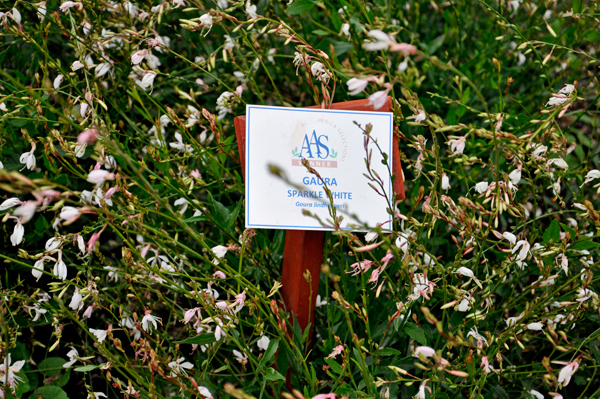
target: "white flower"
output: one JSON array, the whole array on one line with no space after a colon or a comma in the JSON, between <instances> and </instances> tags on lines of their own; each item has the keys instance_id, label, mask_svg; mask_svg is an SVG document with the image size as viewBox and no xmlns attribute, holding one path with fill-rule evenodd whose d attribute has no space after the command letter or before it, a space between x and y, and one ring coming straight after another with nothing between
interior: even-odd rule
<instances>
[{"instance_id":1,"label":"white flower","mask_svg":"<svg viewBox=\"0 0 600 399\"><path fill-rule=\"evenodd\" d=\"M425 112L424 111L420 111L415 117L414 119L416 123L420 123L426 120L427 118L427 116Z\"/></svg>"},{"instance_id":2,"label":"white flower","mask_svg":"<svg viewBox=\"0 0 600 399\"><path fill-rule=\"evenodd\" d=\"M477 193L481 194L487 190L489 185L487 181L482 181L484 182L480 182L475 185L474 188Z\"/></svg>"},{"instance_id":3,"label":"white flower","mask_svg":"<svg viewBox=\"0 0 600 399\"><path fill-rule=\"evenodd\" d=\"M46 6L46 2L45 1L41 3L40 2L37 11L37 15L40 20L40 21L44 21L45 15L46 17L47 10Z\"/></svg>"},{"instance_id":4,"label":"white flower","mask_svg":"<svg viewBox=\"0 0 600 399\"><path fill-rule=\"evenodd\" d=\"M542 394L535 390L531 390L527 392L537 398L535 399L544 399L544 396Z\"/></svg>"},{"instance_id":5,"label":"white flower","mask_svg":"<svg viewBox=\"0 0 600 399\"><path fill-rule=\"evenodd\" d=\"M264 351L266 351L269 345L270 341L270 339L265 335L263 335L257 342L257 344L258 348Z\"/></svg>"},{"instance_id":6,"label":"white flower","mask_svg":"<svg viewBox=\"0 0 600 399\"><path fill-rule=\"evenodd\" d=\"M85 65L79 61L75 61L71 66L71 69L74 71L76 71L84 67Z\"/></svg>"},{"instance_id":7,"label":"white flower","mask_svg":"<svg viewBox=\"0 0 600 399\"><path fill-rule=\"evenodd\" d=\"M0 211L3 211L18 205L20 204L20 200L17 198L15 196L4 201L0 204Z\"/></svg>"},{"instance_id":8,"label":"white flower","mask_svg":"<svg viewBox=\"0 0 600 399\"><path fill-rule=\"evenodd\" d=\"M514 247L512 251L513 254L519 251L518 259L521 261L525 260L527 258L530 248L530 244L525 240L519 240Z\"/></svg>"},{"instance_id":9,"label":"white flower","mask_svg":"<svg viewBox=\"0 0 600 399\"><path fill-rule=\"evenodd\" d=\"M368 32L368 36L369 36L375 40L371 42L365 42L363 46L367 51L376 51L383 50L389 47L390 39L388 35L380 30L372 30Z\"/></svg>"},{"instance_id":10,"label":"white flower","mask_svg":"<svg viewBox=\"0 0 600 399\"><path fill-rule=\"evenodd\" d=\"M473 327L469 332L467 335L467 338L471 336L477 340L483 343L485 343L486 346L489 346L487 339L482 335L478 333L478 331L477 327Z\"/></svg>"},{"instance_id":11,"label":"white flower","mask_svg":"<svg viewBox=\"0 0 600 399\"><path fill-rule=\"evenodd\" d=\"M131 18L135 18L138 16L139 12L139 8L134 4L129 1L127 1L127 2L123 4L124 9L130 14Z\"/></svg>"},{"instance_id":12,"label":"white flower","mask_svg":"<svg viewBox=\"0 0 600 399\"><path fill-rule=\"evenodd\" d=\"M533 331L541 331L543 328L543 324L539 322L535 322L527 325L526 328Z\"/></svg>"},{"instance_id":13,"label":"white flower","mask_svg":"<svg viewBox=\"0 0 600 399\"><path fill-rule=\"evenodd\" d=\"M104 181L109 180L113 180L114 178L114 173L108 172L110 171L99 169L97 169L92 171L88 174L87 181L91 183L94 183L98 185L103 183Z\"/></svg>"},{"instance_id":14,"label":"white flower","mask_svg":"<svg viewBox=\"0 0 600 399\"><path fill-rule=\"evenodd\" d=\"M142 320L142 328L144 331L148 331L149 327L149 322L150 324L151 322L154 327L154 329L157 329L157 321L161 321L161 317L153 316L150 311L146 311L145 315Z\"/></svg>"},{"instance_id":15,"label":"white flower","mask_svg":"<svg viewBox=\"0 0 600 399\"><path fill-rule=\"evenodd\" d=\"M228 35L224 35L225 39L224 50L229 50L234 48L235 47L235 43L233 39Z\"/></svg>"},{"instance_id":16,"label":"white flower","mask_svg":"<svg viewBox=\"0 0 600 399\"><path fill-rule=\"evenodd\" d=\"M397 237L394 244L406 254L408 250L409 245L408 236L402 233Z\"/></svg>"},{"instance_id":17,"label":"white flower","mask_svg":"<svg viewBox=\"0 0 600 399\"><path fill-rule=\"evenodd\" d=\"M313 62L311 66L311 72L314 77L318 80L326 83L331 78L332 74L325 67L323 63L316 61L318 62Z\"/></svg>"},{"instance_id":18,"label":"white flower","mask_svg":"<svg viewBox=\"0 0 600 399\"><path fill-rule=\"evenodd\" d=\"M183 152L191 153L195 152L191 145L187 144L184 144L183 141L182 135L178 132L176 132L175 135L176 142L173 142L169 143L170 147L171 147Z\"/></svg>"},{"instance_id":19,"label":"white flower","mask_svg":"<svg viewBox=\"0 0 600 399\"><path fill-rule=\"evenodd\" d=\"M441 181L441 186L442 190L447 190L451 188L448 177L444 172Z\"/></svg>"},{"instance_id":20,"label":"white flower","mask_svg":"<svg viewBox=\"0 0 600 399\"><path fill-rule=\"evenodd\" d=\"M38 204L34 201L28 201L23 203L17 208L13 212L13 216L20 216L20 223L27 223L34 215Z\"/></svg>"},{"instance_id":21,"label":"white flower","mask_svg":"<svg viewBox=\"0 0 600 399\"><path fill-rule=\"evenodd\" d=\"M387 100L388 90L381 90L383 91L379 91L372 94L368 97L369 101L368 105L372 105L375 110L382 108L385 104Z\"/></svg>"},{"instance_id":22,"label":"white flower","mask_svg":"<svg viewBox=\"0 0 600 399\"><path fill-rule=\"evenodd\" d=\"M569 168L568 164L561 158L555 158L548 160L547 164L548 166L552 164L561 169L565 170Z\"/></svg>"},{"instance_id":23,"label":"white flower","mask_svg":"<svg viewBox=\"0 0 600 399\"><path fill-rule=\"evenodd\" d=\"M466 267L462 266L464 267L460 267L456 272L456 273L466 277L472 278L476 277L474 275L474 272L470 269Z\"/></svg>"},{"instance_id":24,"label":"white flower","mask_svg":"<svg viewBox=\"0 0 600 399\"><path fill-rule=\"evenodd\" d=\"M426 394L425 390L426 386L424 383L419 386L419 388L418 393L412 398L414 399L426 399Z\"/></svg>"},{"instance_id":25,"label":"white flower","mask_svg":"<svg viewBox=\"0 0 600 399\"><path fill-rule=\"evenodd\" d=\"M468 312L471 307L471 303L469 299L463 298L459 303L456 308L458 311L463 312Z\"/></svg>"},{"instance_id":26,"label":"white flower","mask_svg":"<svg viewBox=\"0 0 600 399\"><path fill-rule=\"evenodd\" d=\"M64 78L65 77L61 74L59 74L55 79L53 83L53 86L55 90L57 90L59 89L62 82Z\"/></svg>"},{"instance_id":27,"label":"white flower","mask_svg":"<svg viewBox=\"0 0 600 399\"><path fill-rule=\"evenodd\" d=\"M350 39L351 36L350 31L350 25L347 23L343 23L341 27L341 33L349 39Z\"/></svg>"},{"instance_id":28,"label":"white flower","mask_svg":"<svg viewBox=\"0 0 600 399\"><path fill-rule=\"evenodd\" d=\"M107 336L107 332L106 330L94 329L90 328L89 330L97 339L99 343L101 343L105 340Z\"/></svg>"},{"instance_id":29,"label":"white flower","mask_svg":"<svg viewBox=\"0 0 600 399\"><path fill-rule=\"evenodd\" d=\"M16 246L20 244L23 240L24 232L24 228L22 224L21 223L17 223L14 228L13 234L10 237L11 242L13 246Z\"/></svg>"},{"instance_id":30,"label":"white flower","mask_svg":"<svg viewBox=\"0 0 600 399\"><path fill-rule=\"evenodd\" d=\"M80 113L81 117L85 117L85 116L87 112L88 107L89 107L88 103L82 101L80 104Z\"/></svg>"},{"instance_id":31,"label":"white flower","mask_svg":"<svg viewBox=\"0 0 600 399\"><path fill-rule=\"evenodd\" d=\"M136 82L143 90L147 90L149 88L153 88L153 83L156 76L156 72L149 72L144 75L144 76L141 81Z\"/></svg>"},{"instance_id":32,"label":"white flower","mask_svg":"<svg viewBox=\"0 0 600 399\"><path fill-rule=\"evenodd\" d=\"M71 349L67 354L68 359L69 357L69 361L64 364L63 363L63 368L67 368L71 367L78 359L76 358L79 357L78 351L73 347L71 345Z\"/></svg>"},{"instance_id":33,"label":"white flower","mask_svg":"<svg viewBox=\"0 0 600 399\"><path fill-rule=\"evenodd\" d=\"M174 206L181 206L180 210L178 212L183 215L187 209L189 205L189 202L184 198L180 198L174 202Z\"/></svg>"},{"instance_id":34,"label":"white flower","mask_svg":"<svg viewBox=\"0 0 600 399\"><path fill-rule=\"evenodd\" d=\"M504 232L502 235L503 238L508 240L509 241L511 245L515 245L517 240L516 236L513 234L509 232Z\"/></svg>"},{"instance_id":35,"label":"white flower","mask_svg":"<svg viewBox=\"0 0 600 399\"><path fill-rule=\"evenodd\" d=\"M25 164L26 166L25 167L30 170L34 170L36 166L36 159L34 154L33 153L35 146L33 146L34 148L29 152L24 153L20 156L19 160L21 164Z\"/></svg>"},{"instance_id":36,"label":"white flower","mask_svg":"<svg viewBox=\"0 0 600 399\"><path fill-rule=\"evenodd\" d=\"M564 96L552 96L546 104L546 107L550 106L554 106L561 105L568 101L569 99L568 97Z\"/></svg>"},{"instance_id":37,"label":"white flower","mask_svg":"<svg viewBox=\"0 0 600 399\"><path fill-rule=\"evenodd\" d=\"M377 232L373 231L369 231L365 236L365 240L366 242L370 242L377 238L378 234Z\"/></svg>"},{"instance_id":38,"label":"white flower","mask_svg":"<svg viewBox=\"0 0 600 399\"><path fill-rule=\"evenodd\" d=\"M104 62L97 65L96 65L95 69L95 73L96 77L102 77L112 69L112 64L108 62Z\"/></svg>"},{"instance_id":39,"label":"white flower","mask_svg":"<svg viewBox=\"0 0 600 399\"><path fill-rule=\"evenodd\" d=\"M61 210L60 215L59 213L59 218L66 221L70 220L79 216L79 209L69 206L64 206Z\"/></svg>"},{"instance_id":40,"label":"white flower","mask_svg":"<svg viewBox=\"0 0 600 399\"><path fill-rule=\"evenodd\" d=\"M0 366L0 378L2 382L6 384L10 387L15 387L16 383L23 380L14 373L18 373L25 364L25 360L17 361L11 364L11 354L9 354L4 358L4 362Z\"/></svg>"},{"instance_id":41,"label":"white flower","mask_svg":"<svg viewBox=\"0 0 600 399\"><path fill-rule=\"evenodd\" d=\"M584 183L582 184L586 184L596 179L600 178L600 170L594 169L592 170L591 170L586 174ZM0 208L1 210L1 205Z\"/></svg>"},{"instance_id":42,"label":"white flower","mask_svg":"<svg viewBox=\"0 0 600 399\"><path fill-rule=\"evenodd\" d=\"M33 319L31 320L34 322L38 320L39 320L40 316L46 314L47 312L47 310L46 309L40 308L40 303L35 303L34 307L35 315Z\"/></svg>"},{"instance_id":43,"label":"white flower","mask_svg":"<svg viewBox=\"0 0 600 399\"><path fill-rule=\"evenodd\" d=\"M236 350L233 350L232 352L238 362L242 364L246 364L248 360L247 359L247 355L240 352Z\"/></svg>"},{"instance_id":44,"label":"white flower","mask_svg":"<svg viewBox=\"0 0 600 399\"><path fill-rule=\"evenodd\" d=\"M509 178L512 183L516 185L519 184L519 183L521 179L521 172L519 169L515 169L509 174Z\"/></svg>"},{"instance_id":45,"label":"white flower","mask_svg":"<svg viewBox=\"0 0 600 399\"><path fill-rule=\"evenodd\" d=\"M320 295L317 295L315 307L320 307L328 304L328 303L327 299L322 299Z\"/></svg>"},{"instance_id":46,"label":"white flower","mask_svg":"<svg viewBox=\"0 0 600 399\"><path fill-rule=\"evenodd\" d=\"M64 281L66 279L67 275L67 269L66 265L63 260L58 260L55 264L53 271L54 276Z\"/></svg>"},{"instance_id":47,"label":"white flower","mask_svg":"<svg viewBox=\"0 0 600 399\"><path fill-rule=\"evenodd\" d=\"M543 145L537 145L532 153L532 155L537 156L539 156L543 154L547 151L547 146Z\"/></svg>"},{"instance_id":48,"label":"white flower","mask_svg":"<svg viewBox=\"0 0 600 399\"><path fill-rule=\"evenodd\" d=\"M209 33L213 25L213 19L211 15L209 14L203 14L199 19L201 26L209 28L207 32L203 35L205 36Z\"/></svg>"},{"instance_id":49,"label":"white flower","mask_svg":"<svg viewBox=\"0 0 600 399\"><path fill-rule=\"evenodd\" d=\"M44 266L44 262L43 258L39 260L35 262L35 263L32 270L32 274L36 279L37 281L43 274Z\"/></svg>"},{"instance_id":50,"label":"white flower","mask_svg":"<svg viewBox=\"0 0 600 399\"><path fill-rule=\"evenodd\" d=\"M257 7L256 5L252 5L250 2L250 0L247 0L245 7L246 12L251 19L257 18L257 12L256 14Z\"/></svg>"},{"instance_id":51,"label":"white flower","mask_svg":"<svg viewBox=\"0 0 600 399\"><path fill-rule=\"evenodd\" d=\"M62 239L59 237L53 237L48 240L47 241L45 245L45 250L48 252L52 251L59 248L60 247L62 243Z\"/></svg>"},{"instance_id":52,"label":"white flower","mask_svg":"<svg viewBox=\"0 0 600 399\"><path fill-rule=\"evenodd\" d=\"M212 395L208 389L209 388L207 388L203 386L198 386L198 390L201 395L207 399L212 398ZM222 0L225 1L226 3L226 0ZM218 1L221 2L221 0Z\"/></svg>"},{"instance_id":53,"label":"white flower","mask_svg":"<svg viewBox=\"0 0 600 399\"><path fill-rule=\"evenodd\" d=\"M101 397L105 398L107 397L106 394L105 394L101 392L92 392L87 395L87 399L100 399Z\"/></svg>"},{"instance_id":54,"label":"white flower","mask_svg":"<svg viewBox=\"0 0 600 399\"><path fill-rule=\"evenodd\" d=\"M223 258L227 252L229 248L221 245L219 245L214 247L211 250L215 256L219 258Z\"/></svg>"},{"instance_id":55,"label":"white flower","mask_svg":"<svg viewBox=\"0 0 600 399\"><path fill-rule=\"evenodd\" d=\"M408 67L408 63L407 59L404 59L403 61L398 64L398 71L402 73L402 72L406 71Z\"/></svg>"},{"instance_id":56,"label":"white flower","mask_svg":"<svg viewBox=\"0 0 600 399\"><path fill-rule=\"evenodd\" d=\"M79 309L80 311L84 304L83 301L83 296L80 294L79 289L76 289L70 302L69 307L74 310L78 311Z\"/></svg>"},{"instance_id":57,"label":"white flower","mask_svg":"<svg viewBox=\"0 0 600 399\"><path fill-rule=\"evenodd\" d=\"M571 84L566 84L559 92L558 94L562 94L568 96L569 96L574 92L575 88L575 86Z\"/></svg>"},{"instance_id":58,"label":"white flower","mask_svg":"<svg viewBox=\"0 0 600 399\"><path fill-rule=\"evenodd\" d=\"M186 371L184 370L188 369L188 370L193 368L194 367L192 363L185 361L185 357L181 357L175 361L168 363L168 365L171 369L171 376L175 377L179 375L187 375Z\"/></svg>"},{"instance_id":59,"label":"white flower","mask_svg":"<svg viewBox=\"0 0 600 399\"><path fill-rule=\"evenodd\" d=\"M350 96L351 95L355 95L359 94L364 91L367 86L369 81L366 79L352 78L350 78L347 83Z\"/></svg>"}]
</instances>

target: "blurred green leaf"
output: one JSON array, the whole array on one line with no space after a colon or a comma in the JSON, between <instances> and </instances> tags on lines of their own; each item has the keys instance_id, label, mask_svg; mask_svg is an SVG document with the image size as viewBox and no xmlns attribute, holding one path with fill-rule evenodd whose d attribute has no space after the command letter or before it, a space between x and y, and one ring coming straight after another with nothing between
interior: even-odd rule
<instances>
[{"instance_id":1,"label":"blurred green leaf","mask_svg":"<svg viewBox=\"0 0 600 399\"><path fill-rule=\"evenodd\" d=\"M308 0L296 0L296 1L289 6L288 6L286 10L286 14L291 15L296 15L304 13L309 11L315 7L316 3L312 1Z\"/></svg>"},{"instance_id":2,"label":"blurred green leaf","mask_svg":"<svg viewBox=\"0 0 600 399\"><path fill-rule=\"evenodd\" d=\"M415 324L413 323L407 323L404 328L404 331L414 340L422 345L427 345L427 340L424 331Z\"/></svg>"},{"instance_id":3,"label":"blurred green leaf","mask_svg":"<svg viewBox=\"0 0 600 399\"><path fill-rule=\"evenodd\" d=\"M560 229L558 220L554 219L546 230L543 235L543 239L544 245L548 245L551 239L555 243L560 240Z\"/></svg>"}]
</instances>

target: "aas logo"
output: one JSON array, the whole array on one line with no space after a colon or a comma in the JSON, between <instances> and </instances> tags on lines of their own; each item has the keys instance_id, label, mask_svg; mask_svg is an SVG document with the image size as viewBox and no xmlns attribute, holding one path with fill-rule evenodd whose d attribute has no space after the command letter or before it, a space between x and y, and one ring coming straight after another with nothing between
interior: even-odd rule
<instances>
[{"instance_id":1,"label":"aas logo","mask_svg":"<svg viewBox=\"0 0 600 399\"><path fill-rule=\"evenodd\" d=\"M328 158L337 158L338 153L327 145L328 141L328 136L324 135L317 136L314 129L312 135L305 134L300 151L298 151L298 146L291 153L296 157L305 158L310 160L315 159L319 159L324 160Z\"/></svg>"}]
</instances>

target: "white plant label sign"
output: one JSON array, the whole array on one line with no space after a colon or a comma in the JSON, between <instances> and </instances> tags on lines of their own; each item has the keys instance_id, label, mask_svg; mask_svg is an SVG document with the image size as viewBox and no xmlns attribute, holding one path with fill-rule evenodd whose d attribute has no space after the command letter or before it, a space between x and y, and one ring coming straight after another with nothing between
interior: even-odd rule
<instances>
[{"instance_id":1,"label":"white plant label sign","mask_svg":"<svg viewBox=\"0 0 600 399\"><path fill-rule=\"evenodd\" d=\"M261 228L307 230L333 230L332 218L329 213L329 201L321 180L302 165L302 159L306 159L319 174L332 193L337 215L345 217L340 225L342 229L361 230L381 224L383 229L391 229L390 216L385 209L389 207L386 199L368 185L369 181L364 175L367 171L365 160L367 156L364 144L365 135L355 122L365 128L369 122L373 125L369 147L372 152L371 167L382 178L387 196L393 198L391 172L393 122L392 113L294 108L247 105L246 120L245 223L247 228ZM294 186L270 172L269 164L278 167ZM303 214L304 209L319 217L327 226L321 225L317 219ZM383 163L383 156L375 144L375 140L383 152L388 155L387 165Z\"/></svg>"}]
</instances>

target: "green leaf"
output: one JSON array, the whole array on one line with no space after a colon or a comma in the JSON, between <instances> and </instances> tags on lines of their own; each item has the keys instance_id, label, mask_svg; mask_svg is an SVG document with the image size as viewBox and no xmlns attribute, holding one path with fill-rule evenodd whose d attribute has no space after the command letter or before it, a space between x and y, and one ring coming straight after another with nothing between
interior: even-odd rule
<instances>
[{"instance_id":1,"label":"green leaf","mask_svg":"<svg viewBox=\"0 0 600 399\"><path fill-rule=\"evenodd\" d=\"M216 341L216 339L213 334L209 333L204 333L206 334L200 334L200 335L188 338L182 341L176 342L178 344L193 344L204 345L212 343Z\"/></svg>"},{"instance_id":2,"label":"green leaf","mask_svg":"<svg viewBox=\"0 0 600 399\"><path fill-rule=\"evenodd\" d=\"M281 380L285 381L285 377L278 372L273 368L271 367L270 366L264 376L266 380L272 381Z\"/></svg>"},{"instance_id":3,"label":"green leaf","mask_svg":"<svg viewBox=\"0 0 600 399\"><path fill-rule=\"evenodd\" d=\"M75 371L80 372L87 372L101 367L101 365L85 365L87 366L82 366L74 368Z\"/></svg>"},{"instance_id":4,"label":"green leaf","mask_svg":"<svg viewBox=\"0 0 600 399\"><path fill-rule=\"evenodd\" d=\"M270 341L270 342L267 349L264 354L260 361L259 366L263 367L272 359L277 351L279 344L279 340L275 339L274 339Z\"/></svg>"},{"instance_id":5,"label":"green leaf","mask_svg":"<svg viewBox=\"0 0 600 399\"><path fill-rule=\"evenodd\" d=\"M57 357L49 357L40 362L38 366L38 371L48 377L56 376L63 370L63 366L67 361L61 358Z\"/></svg>"},{"instance_id":6,"label":"green leaf","mask_svg":"<svg viewBox=\"0 0 600 399\"><path fill-rule=\"evenodd\" d=\"M392 348L384 348L376 351L375 354L377 356L396 356L396 355L400 356L403 354L400 351Z\"/></svg>"},{"instance_id":7,"label":"green leaf","mask_svg":"<svg viewBox=\"0 0 600 399\"><path fill-rule=\"evenodd\" d=\"M199 221L205 221L208 219L204 216L193 216L195 217L191 217L184 220L184 223L191 223Z\"/></svg>"},{"instance_id":8,"label":"green leaf","mask_svg":"<svg viewBox=\"0 0 600 399\"><path fill-rule=\"evenodd\" d=\"M422 345L427 345L427 340L424 331L415 324L413 323L407 323L405 326L404 331L414 340Z\"/></svg>"},{"instance_id":9,"label":"green leaf","mask_svg":"<svg viewBox=\"0 0 600 399\"><path fill-rule=\"evenodd\" d=\"M579 251L583 250L587 250L599 247L600 245L600 244L597 243L590 240L581 240L583 241L579 241L569 248L572 250L579 250Z\"/></svg>"},{"instance_id":10,"label":"green leaf","mask_svg":"<svg viewBox=\"0 0 600 399\"><path fill-rule=\"evenodd\" d=\"M330 33L326 32L328 31L321 30L320 29L312 31L313 34L320 36L324 36Z\"/></svg>"},{"instance_id":11,"label":"green leaf","mask_svg":"<svg viewBox=\"0 0 600 399\"><path fill-rule=\"evenodd\" d=\"M342 374L343 370L343 369L340 364L335 361L335 360L330 358L326 358L325 360L327 364L331 367L331 370L335 373L339 375Z\"/></svg>"},{"instance_id":12,"label":"green leaf","mask_svg":"<svg viewBox=\"0 0 600 399\"><path fill-rule=\"evenodd\" d=\"M55 381L51 384L58 387L62 387L66 385L69 381L71 372L71 369L67 369L65 373L62 375Z\"/></svg>"},{"instance_id":13,"label":"green leaf","mask_svg":"<svg viewBox=\"0 0 600 399\"><path fill-rule=\"evenodd\" d=\"M66 392L60 388L55 386L43 386L35 390L31 396L32 398L39 399L68 399Z\"/></svg>"},{"instance_id":14,"label":"green leaf","mask_svg":"<svg viewBox=\"0 0 600 399\"><path fill-rule=\"evenodd\" d=\"M291 15L298 15L309 11L317 5L313 2L309 0L297 0L289 6L286 10L286 14Z\"/></svg>"},{"instance_id":15,"label":"green leaf","mask_svg":"<svg viewBox=\"0 0 600 399\"><path fill-rule=\"evenodd\" d=\"M543 235L543 241L545 245L549 245L547 244L552 240L555 242L560 240L560 229L558 220L554 219L546 230Z\"/></svg>"}]
</instances>

